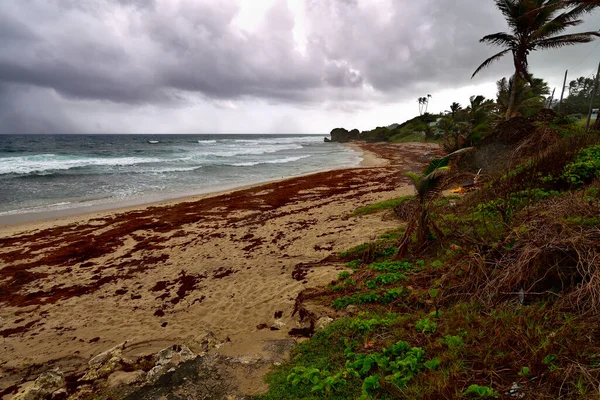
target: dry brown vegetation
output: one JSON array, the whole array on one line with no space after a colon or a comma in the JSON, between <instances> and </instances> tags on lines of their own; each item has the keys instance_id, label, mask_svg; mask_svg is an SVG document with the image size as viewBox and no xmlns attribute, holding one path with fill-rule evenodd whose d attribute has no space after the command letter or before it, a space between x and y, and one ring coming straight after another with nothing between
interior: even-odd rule
<instances>
[{"instance_id":1,"label":"dry brown vegetation","mask_svg":"<svg viewBox=\"0 0 600 400\"><path fill-rule=\"evenodd\" d=\"M406 230L402 229L342 254L354 272L335 281L327 288L303 292L299 297L297 307L307 315L325 305L333 305L338 316L345 316L335 328L298 351L296 365L319 365L320 353L332 357L324 348L345 337L355 338L363 347L356 351L367 354L381 350L400 340L425 350L426 358L439 357L440 365L436 371L423 370L401 389L402 398L463 398L472 384L503 398L513 397L539 399L600 397L600 332L598 315L600 310L600 178L575 184L563 173L577 158L581 150L600 143L598 136L584 134L552 112L546 110L533 119L519 118L500 123L475 153L453 166L455 173L447 178L466 179L483 166L483 188L459 198L441 198L428 203L430 220L436 227L424 242L411 235L407 253L399 260L393 250ZM417 223L419 210L414 201L406 201L396 207L394 215L410 229ZM397 389L382 381L378 394L391 396ZM339 389L340 397L360 394L359 388ZM454 348L444 344L450 335L462 344ZM362 324L376 326L365 331L356 328ZM276 372L270 381L276 388L279 384ZM368 314L358 314L346 306L351 305Z\"/></svg>"}]
</instances>

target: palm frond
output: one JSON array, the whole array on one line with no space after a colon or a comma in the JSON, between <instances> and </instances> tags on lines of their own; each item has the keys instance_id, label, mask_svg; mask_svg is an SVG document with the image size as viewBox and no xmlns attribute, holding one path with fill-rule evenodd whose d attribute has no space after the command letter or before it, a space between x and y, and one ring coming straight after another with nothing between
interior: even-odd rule
<instances>
[{"instance_id":1,"label":"palm frond","mask_svg":"<svg viewBox=\"0 0 600 400\"><path fill-rule=\"evenodd\" d=\"M506 49L498 53L484 61L475 71L472 75L471 79L483 69L487 67L502 57L510 51L510 49Z\"/></svg>"},{"instance_id":2,"label":"palm frond","mask_svg":"<svg viewBox=\"0 0 600 400\"><path fill-rule=\"evenodd\" d=\"M443 189L443 178L447 176L450 173L451 169L449 166L445 166L436 169L432 172L422 178L418 189L419 195L422 201L430 201L440 195Z\"/></svg>"},{"instance_id":3,"label":"palm frond","mask_svg":"<svg viewBox=\"0 0 600 400\"><path fill-rule=\"evenodd\" d=\"M498 32L498 33L487 35L480 39L480 43L485 43L493 45L503 46L512 48L518 44L518 39L514 36L504 32Z\"/></svg>"},{"instance_id":4,"label":"palm frond","mask_svg":"<svg viewBox=\"0 0 600 400\"><path fill-rule=\"evenodd\" d=\"M422 178L420 175L413 172L407 172L403 173L403 175L411 179L415 187L417 187L421 178Z\"/></svg>"},{"instance_id":5,"label":"palm frond","mask_svg":"<svg viewBox=\"0 0 600 400\"><path fill-rule=\"evenodd\" d=\"M457 156L471 152L475 150L475 147L466 147L468 148L463 148L453 152L445 156L444 158L453 158Z\"/></svg>"},{"instance_id":6,"label":"palm frond","mask_svg":"<svg viewBox=\"0 0 600 400\"><path fill-rule=\"evenodd\" d=\"M421 179L425 181L432 182L446 175L450 172L451 168L448 166L444 166L446 167L442 167L438 168Z\"/></svg>"},{"instance_id":7,"label":"palm frond","mask_svg":"<svg viewBox=\"0 0 600 400\"><path fill-rule=\"evenodd\" d=\"M532 39L541 39L550 37L563 32L569 27L580 25L583 21L579 17L586 12L584 8L580 7L576 7L568 11L561 13L553 19L540 26L532 35Z\"/></svg>"},{"instance_id":8,"label":"palm frond","mask_svg":"<svg viewBox=\"0 0 600 400\"><path fill-rule=\"evenodd\" d=\"M592 42L596 37L600 37L600 32L596 31L590 31L579 33L562 35L535 41L533 43L533 48L546 49L554 49L563 47L575 44L586 43Z\"/></svg>"},{"instance_id":9,"label":"palm frond","mask_svg":"<svg viewBox=\"0 0 600 400\"><path fill-rule=\"evenodd\" d=\"M571 6L575 6L582 9L584 13L588 13L594 10L595 8L600 7L600 0L566 0L561 2L562 5L566 7Z\"/></svg>"},{"instance_id":10,"label":"palm frond","mask_svg":"<svg viewBox=\"0 0 600 400\"><path fill-rule=\"evenodd\" d=\"M519 14L519 6L515 0L495 0L496 7L501 11L505 18L511 28L515 28L518 22Z\"/></svg>"}]
</instances>

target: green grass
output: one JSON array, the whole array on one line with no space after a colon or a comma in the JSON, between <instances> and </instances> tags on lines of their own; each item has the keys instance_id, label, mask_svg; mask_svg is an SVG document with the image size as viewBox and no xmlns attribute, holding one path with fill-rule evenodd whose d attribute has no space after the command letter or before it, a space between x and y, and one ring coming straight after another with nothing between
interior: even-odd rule
<instances>
[{"instance_id":1,"label":"green grass","mask_svg":"<svg viewBox=\"0 0 600 400\"><path fill-rule=\"evenodd\" d=\"M352 263L349 267L354 268L361 264L362 262L369 263L376 260L386 259L394 255L396 251L396 247L395 246L398 240L404 234L405 227L401 227L392 231L382 235L376 241L363 243L348 250L340 253L341 257ZM360 262L356 260L363 260Z\"/></svg>"},{"instance_id":2,"label":"green grass","mask_svg":"<svg viewBox=\"0 0 600 400\"><path fill-rule=\"evenodd\" d=\"M362 216L371 214L386 210L392 209L408 200L414 199L414 196L404 196L399 198L390 200L384 201L370 205L357 208L352 214L354 216Z\"/></svg>"},{"instance_id":3,"label":"green grass","mask_svg":"<svg viewBox=\"0 0 600 400\"><path fill-rule=\"evenodd\" d=\"M423 134L419 133L413 133L406 136L398 135L390 138L390 142L395 143L401 143L420 142L425 142L425 137Z\"/></svg>"}]
</instances>

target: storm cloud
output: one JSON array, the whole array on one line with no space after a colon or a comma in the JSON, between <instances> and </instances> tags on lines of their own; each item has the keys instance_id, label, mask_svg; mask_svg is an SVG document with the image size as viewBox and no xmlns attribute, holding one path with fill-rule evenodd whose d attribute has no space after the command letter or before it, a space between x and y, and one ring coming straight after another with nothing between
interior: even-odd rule
<instances>
[{"instance_id":1,"label":"storm cloud","mask_svg":"<svg viewBox=\"0 0 600 400\"><path fill-rule=\"evenodd\" d=\"M364 0L228 0L23 0L0 2L0 133L75 132L136 132L160 125L163 131L211 132L279 130L286 120L298 131L325 131L347 114L384 105L406 102L421 95L492 82L510 73L510 60L503 61L473 81L469 78L476 66L494 51L478 43L480 36L507 28L491 0L438 1ZM583 60L595 47L587 46L544 54L540 59L548 80L556 79L575 61ZM597 15L589 15L583 29L597 29L600 21ZM579 67L587 69L595 63L594 55ZM235 114L240 125L225 122ZM536 58L532 58L532 69L535 74ZM223 117L218 124L214 115Z\"/></svg>"}]
</instances>

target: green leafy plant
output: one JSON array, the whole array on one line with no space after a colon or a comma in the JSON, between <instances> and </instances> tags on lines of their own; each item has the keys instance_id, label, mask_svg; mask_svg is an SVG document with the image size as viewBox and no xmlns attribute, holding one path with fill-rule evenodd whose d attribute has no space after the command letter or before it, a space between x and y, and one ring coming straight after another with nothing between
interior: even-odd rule
<instances>
[{"instance_id":1,"label":"green leafy plant","mask_svg":"<svg viewBox=\"0 0 600 400\"><path fill-rule=\"evenodd\" d=\"M319 369L315 368L295 367L292 372L287 378L288 382L295 386L299 384L316 384L319 382L321 373Z\"/></svg>"},{"instance_id":2,"label":"green leafy plant","mask_svg":"<svg viewBox=\"0 0 600 400\"><path fill-rule=\"evenodd\" d=\"M369 289L375 289L379 287L389 285L401 281L406 280L406 276L401 273L386 273L376 277L376 278L372 280L368 280L365 284Z\"/></svg>"},{"instance_id":3,"label":"green leafy plant","mask_svg":"<svg viewBox=\"0 0 600 400\"><path fill-rule=\"evenodd\" d=\"M473 398L497 398L501 395L492 388L486 386L482 386L474 384L470 385L464 393L465 396Z\"/></svg>"},{"instance_id":4,"label":"green leafy plant","mask_svg":"<svg viewBox=\"0 0 600 400\"><path fill-rule=\"evenodd\" d=\"M459 348L464 346L464 342L461 336L446 335L444 338L439 340L440 343L445 345L450 349L454 349Z\"/></svg>"},{"instance_id":5,"label":"green leafy plant","mask_svg":"<svg viewBox=\"0 0 600 400\"><path fill-rule=\"evenodd\" d=\"M518 375L526 378L531 377L531 372L529 367L522 367L520 371L519 370Z\"/></svg>"},{"instance_id":6,"label":"green leafy plant","mask_svg":"<svg viewBox=\"0 0 600 400\"><path fill-rule=\"evenodd\" d=\"M434 333L437 329L437 322L433 321L428 318L418 320L415 324L415 328L420 332L425 333Z\"/></svg>"},{"instance_id":7,"label":"green leafy plant","mask_svg":"<svg viewBox=\"0 0 600 400\"><path fill-rule=\"evenodd\" d=\"M436 357L428 361L423 363L424 367L425 367L430 370L436 370L439 366L441 362L441 359Z\"/></svg>"},{"instance_id":8,"label":"green leafy plant","mask_svg":"<svg viewBox=\"0 0 600 400\"><path fill-rule=\"evenodd\" d=\"M345 264L345 266L354 270L359 268L362 265L363 261L362 259L357 259L359 260L354 260L349 262Z\"/></svg>"},{"instance_id":9,"label":"green leafy plant","mask_svg":"<svg viewBox=\"0 0 600 400\"><path fill-rule=\"evenodd\" d=\"M345 271L338 273L338 280L342 280L347 278L350 277L350 272L346 271Z\"/></svg>"},{"instance_id":10,"label":"green leafy plant","mask_svg":"<svg viewBox=\"0 0 600 400\"><path fill-rule=\"evenodd\" d=\"M558 356L555 354L550 354L546 356L545 356L543 360L542 359L542 363L546 365L550 364L554 361L558 359Z\"/></svg>"},{"instance_id":11,"label":"green leafy plant","mask_svg":"<svg viewBox=\"0 0 600 400\"><path fill-rule=\"evenodd\" d=\"M594 178L600 175L600 145L589 147L580 151L573 161L565 166L562 178L574 186L580 186L591 181Z\"/></svg>"},{"instance_id":12,"label":"green leafy plant","mask_svg":"<svg viewBox=\"0 0 600 400\"><path fill-rule=\"evenodd\" d=\"M408 271L413 269L413 266L409 263L405 261L385 261L381 262L371 263L367 268L380 272L393 273L403 271Z\"/></svg>"}]
</instances>

